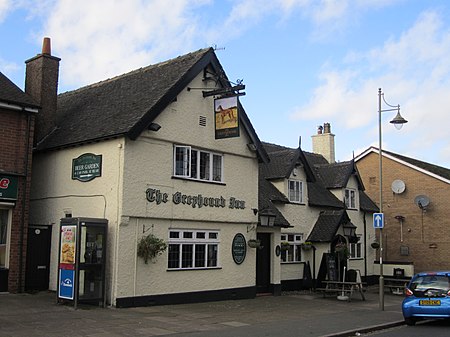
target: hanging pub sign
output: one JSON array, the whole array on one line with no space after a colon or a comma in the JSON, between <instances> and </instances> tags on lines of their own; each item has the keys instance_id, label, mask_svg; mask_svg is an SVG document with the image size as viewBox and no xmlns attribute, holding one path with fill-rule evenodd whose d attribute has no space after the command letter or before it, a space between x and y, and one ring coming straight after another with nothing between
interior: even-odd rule
<instances>
[{"instance_id":1,"label":"hanging pub sign","mask_svg":"<svg viewBox=\"0 0 450 337\"><path fill-rule=\"evenodd\" d=\"M101 176L102 166L102 155L97 155L90 153L85 153L76 158L72 160L72 179L81 181L86 182Z\"/></svg>"},{"instance_id":2,"label":"hanging pub sign","mask_svg":"<svg viewBox=\"0 0 450 337\"><path fill-rule=\"evenodd\" d=\"M18 178L17 176L13 176L0 174L0 199L5 200L17 200L18 182Z\"/></svg>"},{"instance_id":3,"label":"hanging pub sign","mask_svg":"<svg viewBox=\"0 0 450 337\"><path fill-rule=\"evenodd\" d=\"M214 103L215 119L215 139L221 139L226 138L239 137L239 124L238 97L234 96L230 97L215 99Z\"/></svg>"}]
</instances>

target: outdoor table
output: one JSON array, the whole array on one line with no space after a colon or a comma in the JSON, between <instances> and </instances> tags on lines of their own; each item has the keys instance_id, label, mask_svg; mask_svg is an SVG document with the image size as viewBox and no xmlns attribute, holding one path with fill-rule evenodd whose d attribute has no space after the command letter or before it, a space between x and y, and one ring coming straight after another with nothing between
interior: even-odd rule
<instances>
[{"instance_id":1,"label":"outdoor table","mask_svg":"<svg viewBox=\"0 0 450 337\"><path fill-rule=\"evenodd\" d=\"M343 293L348 295L348 301L350 301L352 296L353 292L358 292L361 296L362 300L366 300L363 291L363 286L361 282L326 281L322 281L327 286L324 288L316 288L317 291L322 291L324 295L329 294L334 294L338 295L339 293Z\"/></svg>"}]
</instances>

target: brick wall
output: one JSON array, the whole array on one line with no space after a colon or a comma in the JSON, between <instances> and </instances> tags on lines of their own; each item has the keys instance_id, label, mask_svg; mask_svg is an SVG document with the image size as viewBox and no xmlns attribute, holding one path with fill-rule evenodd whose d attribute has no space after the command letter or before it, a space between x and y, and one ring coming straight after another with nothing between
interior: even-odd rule
<instances>
[{"instance_id":1,"label":"brick wall","mask_svg":"<svg viewBox=\"0 0 450 337\"><path fill-rule=\"evenodd\" d=\"M390 159L383 157L383 210L385 214L385 227L383 231L384 261L391 261L414 262L415 272L420 271L442 269L450 269L450 262L448 258L450 251L450 184ZM356 163L362 178L367 194L379 205L379 158L377 153L370 153ZM419 195L427 195L430 199L430 203L424 213L413 201ZM400 194L394 194L391 189L391 183L398 178L404 181L406 187L404 192ZM401 222L394 217L399 215L403 216L403 237L401 237ZM409 249L409 256L402 256L400 252L402 247Z\"/></svg>"},{"instance_id":2,"label":"brick wall","mask_svg":"<svg viewBox=\"0 0 450 337\"><path fill-rule=\"evenodd\" d=\"M15 292L22 291L25 279L27 236L29 201L29 196L31 180L32 146L33 143L34 121L35 116L24 112L0 109L0 124L2 127L2 133L0 145L0 172L16 175L18 176L18 191L17 200L13 209L12 214L9 267L8 292ZM22 255L22 264L19 262ZM31 128L28 127L30 122Z\"/></svg>"}]
</instances>

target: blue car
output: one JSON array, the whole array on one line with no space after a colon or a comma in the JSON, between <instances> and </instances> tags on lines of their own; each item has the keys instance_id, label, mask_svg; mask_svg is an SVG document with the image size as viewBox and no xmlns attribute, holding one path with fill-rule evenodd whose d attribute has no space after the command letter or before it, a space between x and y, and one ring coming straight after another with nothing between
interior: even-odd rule
<instances>
[{"instance_id":1,"label":"blue car","mask_svg":"<svg viewBox=\"0 0 450 337\"><path fill-rule=\"evenodd\" d=\"M425 272L416 274L411 280L405 290L405 298L402 304L402 311L406 325L414 325L419 319L431 319L450 318L450 271L440 271L438 272Z\"/></svg>"}]
</instances>

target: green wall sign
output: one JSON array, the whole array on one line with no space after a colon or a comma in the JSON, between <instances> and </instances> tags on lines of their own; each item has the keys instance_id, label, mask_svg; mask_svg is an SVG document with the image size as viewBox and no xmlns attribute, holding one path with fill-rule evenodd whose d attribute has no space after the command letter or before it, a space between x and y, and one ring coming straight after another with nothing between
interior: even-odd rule
<instances>
[{"instance_id":1,"label":"green wall sign","mask_svg":"<svg viewBox=\"0 0 450 337\"><path fill-rule=\"evenodd\" d=\"M97 177L101 177L102 165L102 155L96 155L91 153L87 153L82 155L77 158L73 159L72 164L72 180L78 180L84 182L90 181Z\"/></svg>"},{"instance_id":2,"label":"green wall sign","mask_svg":"<svg viewBox=\"0 0 450 337\"><path fill-rule=\"evenodd\" d=\"M234 238L232 242L232 255L233 259L236 264L240 264L245 260L246 252L246 241L244 235L240 233L237 233Z\"/></svg>"},{"instance_id":3,"label":"green wall sign","mask_svg":"<svg viewBox=\"0 0 450 337\"><path fill-rule=\"evenodd\" d=\"M7 200L17 200L18 186L18 178L17 176L13 176L0 174L0 199Z\"/></svg>"}]
</instances>

